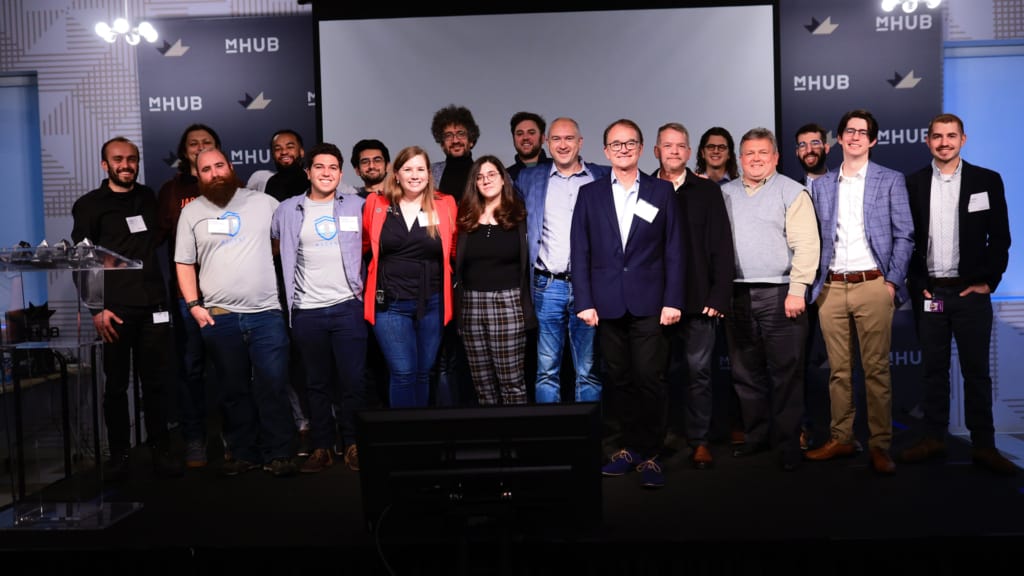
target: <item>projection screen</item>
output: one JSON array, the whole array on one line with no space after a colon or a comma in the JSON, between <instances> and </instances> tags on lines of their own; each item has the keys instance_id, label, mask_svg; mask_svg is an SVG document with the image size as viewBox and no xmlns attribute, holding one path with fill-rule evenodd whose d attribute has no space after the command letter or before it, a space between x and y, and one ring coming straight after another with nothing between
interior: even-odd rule
<instances>
[{"instance_id":1,"label":"projection screen","mask_svg":"<svg viewBox=\"0 0 1024 576\"><path fill-rule=\"evenodd\" d=\"M473 157L491 153L510 163L514 155L508 120L520 110L536 112L549 121L561 116L576 118L582 128L584 161L607 163L602 150L603 131L614 119L629 118L640 124L646 142L640 169L649 172L658 167L653 152L657 128L667 122L681 122L688 128L694 150L689 165L695 167L697 139L710 126L725 126L737 140L750 127L776 127L773 21L773 8L768 5L375 19L322 20L317 22L319 39L320 107L323 139L338 145L348 158L353 143L366 137L382 140L393 154L407 145L420 145L434 162L444 157L430 133L433 113L450 103L470 108L481 131ZM349 165L342 179L355 187L362 184Z\"/></svg>"}]
</instances>

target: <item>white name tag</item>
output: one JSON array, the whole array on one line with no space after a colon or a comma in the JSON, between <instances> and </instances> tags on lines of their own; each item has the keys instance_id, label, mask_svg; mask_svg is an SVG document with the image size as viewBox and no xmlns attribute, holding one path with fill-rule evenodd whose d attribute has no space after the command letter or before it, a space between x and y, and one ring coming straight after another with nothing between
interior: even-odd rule
<instances>
[{"instance_id":1,"label":"white name tag","mask_svg":"<svg viewBox=\"0 0 1024 576\"><path fill-rule=\"evenodd\" d=\"M338 218L338 227L341 232L359 232L358 218L354 216L342 216Z\"/></svg>"},{"instance_id":2,"label":"white name tag","mask_svg":"<svg viewBox=\"0 0 1024 576\"><path fill-rule=\"evenodd\" d=\"M131 233L133 234L143 232L147 230L147 228L143 218L140 214L139 215L126 217L126 222Z\"/></svg>"},{"instance_id":3,"label":"white name tag","mask_svg":"<svg viewBox=\"0 0 1024 576\"><path fill-rule=\"evenodd\" d=\"M970 213L988 210L990 209L989 200L987 191L972 194L969 199L968 212Z\"/></svg>"},{"instance_id":4,"label":"white name tag","mask_svg":"<svg viewBox=\"0 0 1024 576\"><path fill-rule=\"evenodd\" d=\"M208 233L213 234L230 234L230 222L226 219L212 219L207 221L208 223Z\"/></svg>"},{"instance_id":5,"label":"white name tag","mask_svg":"<svg viewBox=\"0 0 1024 576\"><path fill-rule=\"evenodd\" d=\"M168 311L160 311L158 312L154 312L152 319L153 324L165 324L170 322Z\"/></svg>"},{"instance_id":6,"label":"white name tag","mask_svg":"<svg viewBox=\"0 0 1024 576\"><path fill-rule=\"evenodd\" d=\"M659 211L659 209L643 199L638 199L637 203L634 209L634 214L649 223L652 223Z\"/></svg>"},{"instance_id":7,"label":"white name tag","mask_svg":"<svg viewBox=\"0 0 1024 576\"><path fill-rule=\"evenodd\" d=\"M437 218L435 213L432 223L428 218L428 214L422 211L418 213L417 218L418 223L421 227L425 227L437 224Z\"/></svg>"}]
</instances>

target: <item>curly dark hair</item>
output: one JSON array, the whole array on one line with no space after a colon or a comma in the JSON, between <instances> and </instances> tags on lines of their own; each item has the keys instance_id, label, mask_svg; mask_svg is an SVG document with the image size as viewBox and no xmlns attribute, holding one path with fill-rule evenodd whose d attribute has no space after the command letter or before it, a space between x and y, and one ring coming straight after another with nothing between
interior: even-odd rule
<instances>
[{"instance_id":1,"label":"curly dark hair","mask_svg":"<svg viewBox=\"0 0 1024 576\"><path fill-rule=\"evenodd\" d=\"M475 121L472 114L468 108L452 104L437 111L434 116L432 121L431 128L432 135L436 143L442 144L444 140L444 131L446 127L452 125L463 126L467 130L468 138L470 145L475 145L480 135L480 131L479 127Z\"/></svg>"}]
</instances>

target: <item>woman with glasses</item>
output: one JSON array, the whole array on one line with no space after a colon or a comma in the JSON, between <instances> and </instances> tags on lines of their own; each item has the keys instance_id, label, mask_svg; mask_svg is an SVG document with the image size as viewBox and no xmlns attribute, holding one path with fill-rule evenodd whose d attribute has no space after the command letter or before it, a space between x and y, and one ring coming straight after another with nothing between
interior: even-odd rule
<instances>
[{"instance_id":1,"label":"woman with glasses","mask_svg":"<svg viewBox=\"0 0 1024 576\"><path fill-rule=\"evenodd\" d=\"M456 232L456 206L452 197L436 191L427 153L417 145L401 149L393 163L393 173L387 177L384 194L368 196L363 213L363 253L369 252L364 310L365 319L371 323L390 372L389 397L391 407L426 407L429 402L429 374L437 356L443 328L452 318L452 258Z\"/></svg>"},{"instance_id":2,"label":"woman with glasses","mask_svg":"<svg viewBox=\"0 0 1024 576\"><path fill-rule=\"evenodd\" d=\"M537 326L531 298L528 247L526 243L526 213L524 204L514 191L510 177L500 160L493 156L485 156L473 162L459 211L455 272L457 325L463 341L479 405L526 404L525 360L526 330Z\"/></svg>"},{"instance_id":3,"label":"woman with glasses","mask_svg":"<svg viewBox=\"0 0 1024 576\"><path fill-rule=\"evenodd\" d=\"M696 174L709 179L721 185L740 176L734 151L735 147L733 137L724 127L715 126L705 131L700 140L698 151Z\"/></svg>"}]
</instances>

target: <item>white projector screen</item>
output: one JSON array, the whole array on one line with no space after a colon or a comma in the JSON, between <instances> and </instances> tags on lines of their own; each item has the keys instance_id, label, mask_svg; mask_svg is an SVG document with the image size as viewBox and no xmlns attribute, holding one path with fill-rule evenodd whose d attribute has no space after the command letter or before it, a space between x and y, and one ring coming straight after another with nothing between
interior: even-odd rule
<instances>
[{"instance_id":1,"label":"white projector screen","mask_svg":"<svg viewBox=\"0 0 1024 576\"><path fill-rule=\"evenodd\" d=\"M440 146L434 142L429 128L435 111L452 103L471 110L482 132L472 155L494 154L507 163L514 157L509 121L514 113L524 110L541 114L548 122L563 115L578 120L583 138L583 161L607 163L602 150L603 130L614 120L625 117L636 121L644 132L645 150L640 167L647 173L658 167L652 152L658 126L668 122L681 122L689 129L694 149L701 134L710 126L725 126L737 141L746 130L760 125L774 130L776 113L772 6L757 6L485 15L417 18L334 20L318 21L320 90L319 99L324 140L339 145L348 165L352 144L365 137L382 140L394 156L403 146L420 145L434 162L444 158ZM362 183L349 165L342 179L355 187ZM697 163L695 150L689 167Z\"/></svg>"}]
</instances>

